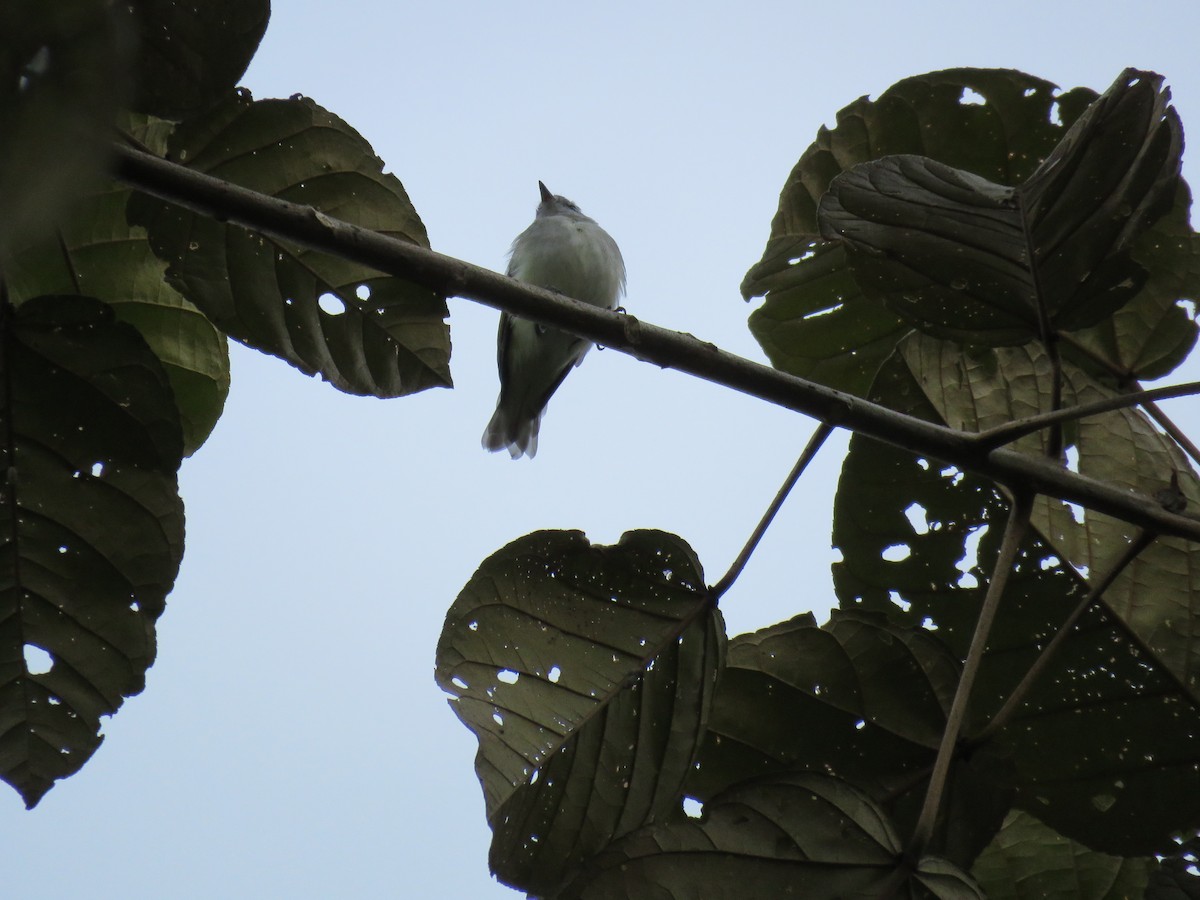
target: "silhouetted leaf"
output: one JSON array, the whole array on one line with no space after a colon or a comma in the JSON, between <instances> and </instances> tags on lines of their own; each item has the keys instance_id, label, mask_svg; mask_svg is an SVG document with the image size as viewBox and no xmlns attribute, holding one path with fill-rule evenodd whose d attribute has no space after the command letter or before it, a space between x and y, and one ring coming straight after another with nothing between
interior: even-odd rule
<instances>
[{"instance_id":1,"label":"silhouetted leaf","mask_svg":"<svg viewBox=\"0 0 1200 900\"><path fill-rule=\"evenodd\" d=\"M208 218L140 194L130 204L130 221L147 227L152 247L169 265L169 282L229 336L286 360L307 374L317 374L345 392L390 397L448 384L450 347L445 299L413 283L379 274L365 266L298 247ZM183 122L171 137L170 157L200 171L267 194L298 203L397 238L428 247L424 229L398 179L387 173L365 140L341 120L305 98L253 102L243 91L199 119Z\"/></svg>"},{"instance_id":2,"label":"silhouetted leaf","mask_svg":"<svg viewBox=\"0 0 1200 900\"><path fill-rule=\"evenodd\" d=\"M138 90L135 109L164 118L180 119L198 114L219 103L235 87L247 68L265 32L270 14L270 0L207 0L202 4L177 2L173 0L130 0L128 5L137 28L139 47L136 75Z\"/></svg>"},{"instance_id":3,"label":"silhouetted leaf","mask_svg":"<svg viewBox=\"0 0 1200 900\"><path fill-rule=\"evenodd\" d=\"M1064 835L1121 856L1159 853L1174 832L1200 819L1200 712L1169 670L1173 659L1148 654L1126 629L1135 626L1098 606L1084 614L1011 723L990 742L1012 754L1018 803ZM998 545L1006 504L986 481L907 451L853 437L835 503L834 540L844 559L834 567L836 589L843 608L879 610L899 623L929 627L961 657L965 655ZM898 409L937 421L937 409L957 410L950 424L971 428L1019 419L1048 404L1047 361L1025 348L968 353L951 343L913 334L879 375L874 396ZM1024 543L990 637L973 696L966 743L1007 698L1040 651L1084 595L1085 579L1064 561L1071 555L1055 543L1052 529L1047 527ZM1181 574L1152 555L1142 600L1149 615L1169 614L1183 596ZM1133 467L1145 466L1144 478L1153 478L1157 459L1138 455L1158 442L1151 438L1131 459L1120 438L1109 450L1129 470L1117 483L1134 478ZM1086 375L1069 365L1065 401L1073 404L1081 389L1094 390ZM1041 436L1033 435L1017 445L1041 453ZM1105 437L1080 437L1088 446L1103 447ZM1103 537L1110 550L1122 537ZM1120 598L1119 583L1106 598Z\"/></svg>"},{"instance_id":4,"label":"silhouetted leaf","mask_svg":"<svg viewBox=\"0 0 1200 900\"><path fill-rule=\"evenodd\" d=\"M1075 361L1103 383L1127 390L1139 379L1161 378L1177 367L1195 346L1197 335L1195 310L1200 304L1200 237L1189 225L1191 198L1187 184L1181 180L1171 212L1138 242L1133 251L1133 259L1149 273L1150 278L1133 300L1099 323L1087 329L1065 334L1061 344L1064 355ZM1188 301L1193 305L1190 314L1179 302Z\"/></svg>"},{"instance_id":5,"label":"silhouetted leaf","mask_svg":"<svg viewBox=\"0 0 1200 900\"><path fill-rule=\"evenodd\" d=\"M703 731L724 652L723 626L704 586L702 570L690 548L676 536L650 531L628 532L615 547L591 546L581 532L541 532L520 538L485 561L449 610L437 654L437 682L456 697L451 706L480 740L476 764L493 832L491 869L505 882L536 892L550 891L580 862L618 837L673 810Z\"/></svg>"},{"instance_id":6,"label":"silhouetted leaf","mask_svg":"<svg viewBox=\"0 0 1200 900\"><path fill-rule=\"evenodd\" d=\"M977 343L1016 344L1043 337L1043 330L1073 330L1097 323L1127 302L1144 284L1148 273L1129 257L1135 242L1171 208L1178 180L1183 131L1160 76L1128 69L1076 122L1045 162L1019 188L1008 187L923 157L899 154L864 163L835 178L820 203L821 236L847 245L857 283L924 332Z\"/></svg>"},{"instance_id":7,"label":"silhouetted leaf","mask_svg":"<svg viewBox=\"0 0 1200 900\"><path fill-rule=\"evenodd\" d=\"M1149 861L1143 858L1124 859L1093 851L1060 835L1028 813L1013 811L992 843L981 855L970 872L991 900L1022 900L1033 897L1049 900L1118 900L1142 896L1149 874Z\"/></svg>"},{"instance_id":8,"label":"silhouetted leaf","mask_svg":"<svg viewBox=\"0 0 1200 900\"><path fill-rule=\"evenodd\" d=\"M155 652L154 626L177 572L183 548L183 512L175 477L181 456L180 428L170 387L158 361L132 326L114 321L110 310L95 300L76 296L36 298L0 316L1 376L8 403L0 407L0 519L0 771L32 807L57 780L78 770L100 744L100 718L115 712L125 697L140 692Z\"/></svg>"},{"instance_id":9,"label":"silhouetted leaf","mask_svg":"<svg viewBox=\"0 0 1200 900\"><path fill-rule=\"evenodd\" d=\"M876 798L903 830L915 822L958 680L960 663L932 632L893 625L883 615L833 610L831 621L819 628L809 615L732 639L697 767L686 784L687 794L703 799L747 778L805 770L825 772L846 779ZM954 767L938 854L968 864L990 840L1013 802L1006 762L982 752Z\"/></svg>"},{"instance_id":10,"label":"silhouetted leaf","mask_svg":"<svg viewBox=\"0 0 1200 900\"><path fill-rule=\"evenodd\" d=\"M14 242L25 243L32 233L43 231L70 202L78 191L91 185L105 166L113 119L125 97L129 82L126 66L131 40L117 5L84 0L9 0L0 6L0 151L0 266Z\"/></svg>"},{"instance_id":11,"label":"silhouetted leaf","mask_svg":"<svg viewBox=\"0 0 1200 900\"><path fill-rule=\"evenodd\" d=\"M590 861L584 871L558 897L562 900L621 900L650 897L666 900L775 900L780 897L859 897L932 898L981 900L985 896L967 875L943 860L925 856L912 871L906 868L899 839L887 816L867 796L838 779L816 774L798 774L736 785L708 802L700 820L649 826L623 839Z\"/></svg>"},{"instance_id":12,"label":"silhouetted leaf","mask_svg":"<svg viewBox=\"0 0 1200 900\"><path fill-rule=\"evenodd\" d=\"M893 154L920 154L987 179L1009 185L1019 184L1034 171L1096 94L1082 87L1060 94L1052 83L1009 69L952 69L903 79L872 100L863 97L838 112L836 128L821 128L815 142L805 151L785 184L763 259L748 272L741 288L745 298L767 294L765 304L751 315L750 328L776 367L845 390L864 395L877 369L910 326L882 304L865 296L854 281L841 249L820 237L816 215L818 202L835 176L862 162Z\"/></svg>"}]
</instances>

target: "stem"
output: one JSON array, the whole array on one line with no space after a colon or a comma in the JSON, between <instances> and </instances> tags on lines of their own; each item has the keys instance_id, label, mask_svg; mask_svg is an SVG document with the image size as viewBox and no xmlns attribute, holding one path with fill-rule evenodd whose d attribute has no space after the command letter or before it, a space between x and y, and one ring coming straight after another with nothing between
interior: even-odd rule
<instances>
[{"instance_id":1,"label":"stem","mask_svg":"<svg viewBox=\"0 0 1200 900\"><path fill-rule=\"evenodd\" d=\"M1144 391L1139 390L1118 396L1032 416L979 432L974 436L980 445L988 449L1007 444L1051 425L1128 407L1143 405L1150 411L1154 399L1168 399L1194 395L1200 393L1200 382L1191 382Z\"/></svg>"},{"instance_id":2,"label":"stem","mask_svg":"<svg viewBox=\"0 0 1200 900\"><path fill-rule=\"evenodd\" d=\"M1147 413L1159 424L1170 437L1174 439L1193 461L1200 465L1200 450L1156 404L1151 402L1146 404Z\"/></svg>"},{"instance_id":3,"label":"stem","mask_svg":"<svg viewBox=\"0 0 1200 900\"><path fill-rule=\"evenodd\" d=\"M981 744L1006 725L1045 670L1061 646L1070 635L1077 622L1092 604L1098 601L1121 573L1155 539L1151 532L1142 531L1127 547L1124 553L1104 576L1096 582L1059 628L1051 640L1044 648L998 712L992 717L991 721L972 738L972 744Z\"/></svg>"},{"instance_id":4,"label":"stem","mask_svg":"<svg viewBox=\"0 0 1200 900\"><path fill-rule=\"evenodd\" d=\"M746 565L761 539L801 475L834 429L831 425L822 423L815 429L804 450L796 462L744 547L727 572L710 590L714 604L731 587Z\"/></svg>"},{"instance_id":5,"label":"stem","mask_svg":"<svg viewBox=\"0 0 1200 900\"><path fill-rule=\"evenodd\" d=\"M938 749L924 802L910 842L909 853L915 857L922 856L932 837L948 774L954 758L974 681L977 675L997 611L1021 543L1028 529L1032 507L1033 495L1023 491L1014 495L1002 541L956 691L947 718L946 726Z\"/></svg>"},{"instance_id":6,"label":"stem","mask_svg":"<svg viewBox=\"0 0 1200 900\"><path fill-rule=\"evenodd\" d=\"M730 354L708 342L550 292L448 256L335 219L317 210L251 191L118 143L113 146L114 177L137 189L201 213L303 246L367 265L379 271L416 282L444 294L466 297L482 304L584 337L595 343L662 367L669 367L890 444L954 465L996 482L1026 485L1029 490L1078 504L1162 534L1200 540L1200 517L1169 512L1151 497L1070 472L1056 462L1003 448L981 451L971 435L891 410L883 406Z\"/></svg>"}]
</instances>

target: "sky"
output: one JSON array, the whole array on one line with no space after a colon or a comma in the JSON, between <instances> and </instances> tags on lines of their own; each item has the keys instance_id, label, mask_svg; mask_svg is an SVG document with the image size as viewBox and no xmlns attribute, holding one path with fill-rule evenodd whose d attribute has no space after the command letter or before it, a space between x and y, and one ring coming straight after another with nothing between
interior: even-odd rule
<instances>
[{"instance_id":1,"label":"sky","mask_svg":"<svg viewBox=\"0 0 1200 900\"><path fill-rule=\"evenodd\" d=\"M106 741L87 765L27 813L14 791L0 801L10 896L25 898L516 898L487 874L488 830L473 765L476 744L433 681L434 650L446 610L481 561L510 541L539 528L582 528L593 542L614 543L628 528L665 528L692 543L712 584L733 560L815 426L801 415L610 351L592 352L552 399L534 461L487 454L478 443L496 398L495 312L463 299L450 300L455 388L392 401L347 397L271 358L234 346L231 399L211 439L180 471L188 524L185 558L158 631L158 655L144 690L105 724ZM534 216L538 180L575 201L615 237L627 263L630 313L761 361L737 286L763 249L785 177L821 125L861 94L877 95L902 77L955 66L1016 68L1069 87L1104 89L1130 64L1165 74L1186 128L1200 129L1200 6L1189 0L1132 5L1100 2L893 3L446 3L398 4L280 2L244 83L258 99L303 93L355 126L403 182L438 251L502 272L509 243ZM830 508L846 437L838 436L807 472L722 607L732 635L831 604ZM1200 435L1200 400L1165 404L1192 436ZM1184 175L1200 186L1200 160L1185 151ZM1200 365L1191 362L1167 381L1200 379Z\"/></svg>"}]
</instances>

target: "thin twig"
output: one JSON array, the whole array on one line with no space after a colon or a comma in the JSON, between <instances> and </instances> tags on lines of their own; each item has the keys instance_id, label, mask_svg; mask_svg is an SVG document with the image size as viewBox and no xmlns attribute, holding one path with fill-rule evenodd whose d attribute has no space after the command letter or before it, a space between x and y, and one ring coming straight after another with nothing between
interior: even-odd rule
<instances>
[{"instance_id":1,"label":"thin twig","mask_svg":"<svg viewBox=\"0 0 1200 900\"><path fill-rule=\"evenodd\" d=\"M1001 708L992 718L971 740L972 744L981 744L1006 725L1045 670L1082 616L1104 593L1132 561L1154 541L1154 534L1142 530L1127 547L1123 554L1103 577L1096 582L1059 628L1049 643L1045 646Z\"/></svg>"},{"instance_id":2,"label":"thin twig","mask_svg":"<svg viewBox=\"0 0 1200 900\"><path fill-rule=\"evenodd\" d=\"M710 343L536 287L428 249L344 222L310 208L255 192L116 143L113 149L114 177L135 188L181 206L309 248L367 265L382 272L411 280L442 293L461 297L587 338L597 344L659 366L673 368L812 417L1006 484L1023 484L1031 490L1076 504L1164 534L1200 540L1200 518L1166 511L1154 498L1069 471L1057 462L1000 447L983 453L968 434L897 412L886 407L730 354Z\"/></svg>"},{"instance_id":3,"label":"thin twig","mask_svg":"<svg viewBox=\"0 0 1200 900\"><path fill-rule=\"evenodd\" d=\"M796 462L744 547L727 572L709 591L715 603L731 587L746 565L761 539L801 475L820 449L833 430L832 426L822 423L814 431L801 455Z\"/></svg>"},{"instance_id":4,"label":"thin twig","mask_svg":"<svg viewBox=\"0 0 1200 900\"><path fill-rule=\"evenodd\" d=\"M1017 420L977 433L974 437L982 447L989 449L1007 444L1052 425L1119 409L1142 405L1146 406L1148 411L1155 399L1169 399L1200 394L1200 382L1189 382L1145 391L1140 390L1088 403L1043 413Z\"/></svg>"},{"instance_id":5,"label":"thin twig","mask_svg":"<svg viewBox=\"0 0 1200 900\"><path fill-rule=\"evenodd\" d=\"M918 857L923 854L932 836L950 768L955 756L959 735L963 726L970 697L995 617L1018 551L1030 523L1033 495L1022 491L1014 493L999 553L993 566L989 583L947 719L922 808L915 826L909 848L909 856Z\"/></svg>"},{"instance_id":6,"label":"thin twig","mask_svg":"<svg viewBox=\"0 0 1200 900\"><path fill-rule=\"evenodd\" d=\"M1147 413L1161 426L1168 435L1174 439L1194 462L1200 465L1200 450L1157 405L1152 402L1146 404Z\"/></svg>"}]
</instances>

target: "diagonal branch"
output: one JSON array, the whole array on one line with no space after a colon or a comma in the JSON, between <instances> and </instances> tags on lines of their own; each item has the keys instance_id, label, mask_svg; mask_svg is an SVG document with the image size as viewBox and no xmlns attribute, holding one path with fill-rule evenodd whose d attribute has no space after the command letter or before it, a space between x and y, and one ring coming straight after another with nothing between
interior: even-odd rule
<instances>
[{"instance_id":1,"label":"diagonal branch","mask_svg":"<svg viewBox=\"0 0 1200 900\"><path fill-rule=\"evenodd\" d=\"M1006 725L1045 670L1061 646L1070 635L1076 624L1086 611L1099 600L1116 579L1154 540L1154 534L1142 531L1127 547L1125 551L1106 574L1095 583L1059 628L1049 643L1045 646L1001 708L992 718L984 728L971 738L971 744L981 744Z\"/></svg>"},{"instance_id":2,"label":"diagonal branch","mask_svg":"<svg viewBox=\"0 0 1200 900\"><path fill-rule=\"evenodd\" d=\"M804 471L832 432L832 426L822 423L814 432L801 455L798 459L744 547L726 574L709 590L715 602L727 592L740 574L787 497Z\"/></svg>"},{"instance_id":3,"label":"diagonal branch","mask_svg":"<svg viewBox=\"0 0 1200 900\"><path fill-rule=\"evenodd\" d=\"M316 210L254 192L118 144L114 146L114 176L130 186L210 216L214 216L275 237L370 266L383 272L415 281L442 293L464 297L543 324L555 326L646 362L673 368L810 416L832 427L840 427L956 465L997 482L1021 484L1034 491L1065 500L1164 534L1200 540L1200 518L1169 512L1152 498L1070 472L1057 463L1002 448L982 452L971 435L896 412L888 408L736 356L696 338L546 291L463 261L332 218Z\"/></svg>"},{"instance_id":4,"label":"diagonal branch","mask_svg":"<svg viewBox=\"0 0 1200 900\"><path fill-rule=\"evenodd\" d=\"M955 756L971 693L987 644L992 626L1018 551L1028 529L1032 507L1033 495L1023 491L1015 494L1009 513L1000 549L992 569L987 591L982 605L937 753L924 802L909 845L909 854L917 858L924 853L932 836L949 772Z\"/></svg>"},{"instance_id":5,"label":"diagonal branch","mask_svg":"<svg viewBox=\"0 0 1200 900\"><path fill-rule=\"evenodd\" d=\"M1010 443L1051 425L1119 409L1142 405L1150 407L1154 400L1175 398L1200 394L1200 382L1190 382L1144 391L1140 390L1101 400L1075 406L1053 410L979 432L973 438L983 447L989 449Z\"/></svg>"}]
</instances>

